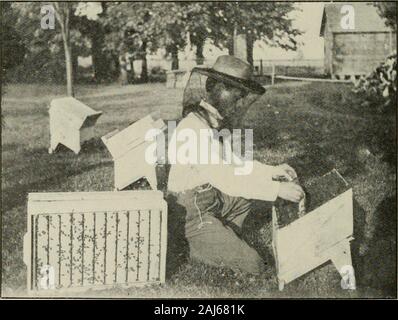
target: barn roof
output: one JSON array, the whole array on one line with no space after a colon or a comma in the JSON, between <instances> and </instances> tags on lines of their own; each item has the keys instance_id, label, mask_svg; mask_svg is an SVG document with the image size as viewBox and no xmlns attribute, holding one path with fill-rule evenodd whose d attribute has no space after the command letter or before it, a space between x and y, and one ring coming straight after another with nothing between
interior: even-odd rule
<instances>
[{"instance_id":1,"label":"barn roof","mask_svg":"<svg viewBox=\"0 0 398 320\"><path fill-rule=\"evenodd\" d=\"M388 32L392 30L385 25L384 18L380 17L377 11L377 8L373 6L371 2L340 2L334 3L325 4L322 19L320 34L323 37L326 24L328 24L331 32L336 33L351 32L349 33L362 32ZM341 18L343 15L341 9L343 5L349 5L353 6L355 15L355 30L347 30L342 28L340 24Z\"/></svg>"}]
</instances>

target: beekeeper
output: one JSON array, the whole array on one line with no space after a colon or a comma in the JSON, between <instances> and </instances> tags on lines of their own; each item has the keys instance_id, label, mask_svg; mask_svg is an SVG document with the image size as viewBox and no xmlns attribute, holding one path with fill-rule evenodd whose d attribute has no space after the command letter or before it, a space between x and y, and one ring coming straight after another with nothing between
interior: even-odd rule
<instances>
[{"instance_id":1,"label":"beekeeper","mask_svg":"<svg viewBox=\"0 0 398 320\"><path fill-rule=\"evenodd\" d=\"M304 195L302 188L291 181L297 177L295 170L286 164L271 166L253 160L251 173L247 174L237 174L235 162L201 163L196 161L180 163L178 160L171 165L168 181L168 192L175 200L180 214L185 214L185 236L189 244L190 258L212 265L228 267L255 274L265 271L265 265L259 254L235 233L236 228L241 228L244 220L250 212L252 199L268 201L275 201L277 197L298 203ZM176 138L181 131L188 129L196 133L197 137L201 137L201 131L208 130L236 129L251 104L266 91L264 87L252 80L251 65L233 56L224 55L218 58L212 68L193 68L184 92L183 103L183 117L174 131L171 139L178 151L184 142ZM210 148L211 156L222 159L224 154L223 143L217 139L217 143L221 143L221 149ZM217 137L211 135L206 138L213 139ZM281 177L285 178L285 182L280 181Z\"/></svg>"}]
</instances>

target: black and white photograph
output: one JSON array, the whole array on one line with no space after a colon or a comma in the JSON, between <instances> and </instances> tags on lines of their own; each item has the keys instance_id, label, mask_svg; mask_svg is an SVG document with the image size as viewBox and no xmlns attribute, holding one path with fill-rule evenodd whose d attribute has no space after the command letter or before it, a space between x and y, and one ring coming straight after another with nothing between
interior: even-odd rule
<instances>
[{"instance_id":1,"label":"black and white photograph","mask_svg":"<svg viewBox=\"0 0 398 320\"><path fill-rule=\"evenodd\" d=\"M175 299L228 299L229 304L172 308L159 302L151 311L153 315L181 317L247 315L247 307L238 299L397 299L397 1L358 2L238 1L1 1L1 299Z\"/></svg>"}]
</instances>

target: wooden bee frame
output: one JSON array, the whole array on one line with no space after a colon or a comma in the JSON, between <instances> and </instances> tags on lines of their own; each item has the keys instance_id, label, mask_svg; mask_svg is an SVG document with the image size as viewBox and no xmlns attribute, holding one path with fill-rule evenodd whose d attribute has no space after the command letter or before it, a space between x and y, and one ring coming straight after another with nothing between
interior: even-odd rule
<instances>
[{"instance_id":1,"label":"wooden bee frame","mask_svg":"<svg viewBox=\"0 0 398 320\"><path fill-rule=\"evenodd\" d=\"M64 293L119 286L126 287L164 282L167 245L167 205L160 191L139 191L105 192L47 193L30 193L28 197L28 229L24 239L24 261L27 266L27 285L29 293L49 295L56 293Z\"/></svg>"}]
</instances>

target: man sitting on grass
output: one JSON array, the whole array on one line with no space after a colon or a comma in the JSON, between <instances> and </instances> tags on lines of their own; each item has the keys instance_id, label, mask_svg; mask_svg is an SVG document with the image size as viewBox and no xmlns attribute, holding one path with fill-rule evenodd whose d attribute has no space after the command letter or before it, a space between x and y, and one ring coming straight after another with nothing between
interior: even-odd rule
<instances>
[{"instance_id":1,"label":"man sitting on grass","mask_svg":"<svg viewBox=\"0 0 398 320\"><path fill-rule=\"evenodd\" d=\"M180 163L177 158L176 163L172 164L169 175L168 184L169 193L175 198L178 206L186 211L185 224L185 235L189 243L190 257L210 265L227 267L258 275L265 271L265 265L259 254L235 233L231 225L241 228L244 220L250 212L251 199L275 201L277 197L298 203L305 194L300 186L290 181L296 178L296 171L286 164L272 166L253 161L250 173L238 174L240 166L227 161L216 163ZM187 129L193 130L197 138L198 150L204 152L200 147L201 130L213 130L232 129L244 116L249 106L250 97L262 95L265 91L261 85L251 80L251 66L234 56L220 56L212 68L194 68L184 92L183 117L174 132L170 143L174 143L177 150L182 146L178 134ZM223 147L227 144L217 141L221 148L210 148L210 159L224 159ZM286 182L274 181L285 177ZM214 135L208 139L215 139Z\"/></svg>"}]
</instances>

